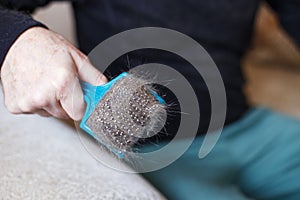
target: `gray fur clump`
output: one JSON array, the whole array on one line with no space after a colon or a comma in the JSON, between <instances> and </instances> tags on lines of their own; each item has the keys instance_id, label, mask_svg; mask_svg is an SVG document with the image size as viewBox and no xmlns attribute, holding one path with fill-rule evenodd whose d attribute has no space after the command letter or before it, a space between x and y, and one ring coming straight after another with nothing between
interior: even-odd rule
<instances>
[{"instance_id":1,"label":"gray fur clump","mask_svg":"<svg viewBox=\"0 0 300 200\"><path fill-rule=\"evenodd\" d=\"M87 121L87 124L96 136L98 140L111 150L113 149L120 153L126 154L126 152L131 152L133 145L137 143L139 139L146 138L158 133L164 125L166 116L166 106L160 103L153 94L154 89L151 85L152 81L130 73L127 76L123 77L115 83L112 87L104 96L96 107L95 110Z\"/></svg>"}]
</instances>

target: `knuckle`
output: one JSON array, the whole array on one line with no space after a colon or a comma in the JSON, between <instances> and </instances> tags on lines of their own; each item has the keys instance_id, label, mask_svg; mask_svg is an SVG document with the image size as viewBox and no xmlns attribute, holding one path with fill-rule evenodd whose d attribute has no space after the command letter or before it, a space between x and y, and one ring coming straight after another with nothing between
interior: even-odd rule
<instances>
[{"instance_id":1,"label":"knuckle","mask_svg":"<svg viewBox=\"0 0 300 200\"><path fill-rule=\"evenodd\" d=\"M18 107L13 104L5 104L6 107L8 111L12 114L20 114L21 113L20 109L16 108Z\"/></svg>"},{"instance_id":2,"label":"knuckle","mask_svg":"<svg viewBox=\"0 0 300 200\"><path fill-rule=\"evenodd\" d=\"M50 103L49 102L44 94L38 93L32 96L32 98L31 103L32 101L31 105L34 107L41 108L46 106Z\"/></svg>"},{"instance_id":3,"label":"knuckle","mask_svg":"<svg viewBox=\"0 0 300 200\"><path fill-rule=\"evenodd\" d=\"M17 104L19 109L21 113L25 113L32 112L33 110L33 106L31 105L29 100L27 99L22 99L18 101Z\"/></svg>"},{"instance_id":4,"label":"knuckle","mask_svg":"<svg viewBox=\"0 0 300 200\"><path fill-rule=\"evenodd\" d=\"M19 114L20 112L20 111L17 106L15 102L16 101L12 101L5 98L4 104L8 111L13 114Z\"/></svg>"}]
</instances>

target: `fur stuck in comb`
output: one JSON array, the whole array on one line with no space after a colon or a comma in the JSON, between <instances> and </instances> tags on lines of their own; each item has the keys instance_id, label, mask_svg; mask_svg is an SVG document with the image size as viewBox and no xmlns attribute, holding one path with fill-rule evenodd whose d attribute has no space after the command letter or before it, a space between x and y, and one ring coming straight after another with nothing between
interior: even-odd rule
<instances>
[{"instance_id":1,"label":"fur stuck in comb","mask_svg":"<svg viewBox=\"0 0 300 200\"><path fill-rule=\"evenodd\" d=\"M84 97L87 104L87 109L83 118L80 124L80 127L111 151L115 153L119 158L124 158L127 152L131 152L133 146L137 143L139 139L149 137L159 132L164 124L163 116L166 114L166 109L165 102L154 90L151 86L151 82L132 73L123 72L123 73L102 86L93 86L84 82L82 84L82 88L84 92Z\"/></svg>"}]
</instances>

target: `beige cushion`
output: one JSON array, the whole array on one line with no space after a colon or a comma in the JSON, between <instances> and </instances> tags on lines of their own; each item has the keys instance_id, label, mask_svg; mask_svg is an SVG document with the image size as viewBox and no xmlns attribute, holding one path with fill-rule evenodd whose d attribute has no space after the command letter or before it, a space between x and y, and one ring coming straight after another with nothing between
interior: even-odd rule
<instances>
[{"instance_id":1,"label":"beige cushion","mask_svg":"<svg viewBox=\"0 0 300 200\"><path fill-rule=\"evenodd\" d=\"M53 118L43 118L36 115L12 115L8 113L3 104L3 96L0 91L0 180L0 199L52 199L70 199L74 200L89 199L153 199L157 200L163 198L153 187L137 174L122 173L105 166L94 159L85 149L81 143L76 131L67 125ZM103 156L112 156L104 153Z\"/></svg>"}]
</instances>

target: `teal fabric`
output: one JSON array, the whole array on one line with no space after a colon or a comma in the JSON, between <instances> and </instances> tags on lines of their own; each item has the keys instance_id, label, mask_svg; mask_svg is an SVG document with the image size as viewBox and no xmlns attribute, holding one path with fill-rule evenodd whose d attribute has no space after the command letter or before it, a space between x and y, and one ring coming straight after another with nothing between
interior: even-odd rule
<instances>
[{"instance_id":1,"label":"teal fabric","mask_svg":"<svg viewBox=\"0 0 300 200\"><path fill-rule=\"evenodd\" d=\"M224 200L228 199L232 200L239 199L266 199L295 200L300 199L300 121L264 108L253 108L239 121L224 128L221 136L217 144L209 155L203 159L198 158L199 149L204 137L198 137L182 157L167 167L157 171L144 174L145 177L169 199L174 200L211 199L215 200L220 199Z\"/></svg>"}]
</instances>

